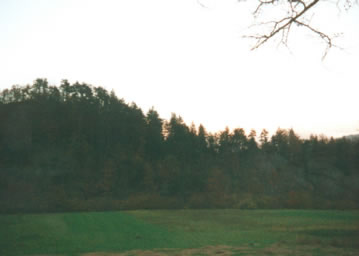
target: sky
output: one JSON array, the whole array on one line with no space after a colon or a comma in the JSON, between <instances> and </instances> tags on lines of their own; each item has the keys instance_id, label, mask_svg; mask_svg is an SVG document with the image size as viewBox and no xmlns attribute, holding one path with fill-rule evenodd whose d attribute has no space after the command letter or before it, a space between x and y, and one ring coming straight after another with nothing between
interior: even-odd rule
<instances>
[{"instance_id":1,"label":"sky","mask_svg":"<svg viewBox=\"0 0 359 256\"><path fill-rule=\"evenodd\" d=\"M71 82L83 82L115 91L118 96L128 102L135 102L146 113L149 108L154 107L162 118L169 119L172 112L180 115L186 123L203 124L210 133L222 130L227 126L231 129L240 127L246 130L254 129L259 133L264 127L272 133L278 128L292 128L303 137L313 134L323 134L336 137L359 133L359 78L359 6L355 6L347 12L332 5L321 3L311 22L329 34L342 33L336 42L342 49L337 48L331 49L325 60L321 60L325 45L314 34L294 28L289 39L289 48L279 47L277 41L271 42L254 51L250 51L253 42L242 37L251 33L253 1L240 3L236 0L135 0L128 1L102 0L0 0L0 90L16 85L30 84L37 78L47 78L51 85L59 85L62 79L67 79Z\"/></svg>"}]
</instances>

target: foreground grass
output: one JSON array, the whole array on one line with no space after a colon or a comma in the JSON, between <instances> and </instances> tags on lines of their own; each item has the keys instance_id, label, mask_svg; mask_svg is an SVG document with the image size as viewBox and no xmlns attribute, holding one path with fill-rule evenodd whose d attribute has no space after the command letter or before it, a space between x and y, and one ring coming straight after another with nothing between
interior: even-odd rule
<instances>
[{"instance_id":1,"label":"foreground grass","mask_svg":"<svg viewBox=\"0 0 359 256\"><path fill-rule=\"evenodd\" d=\"M359 211L317 211L295 210L184 210L155 211L142 211L86 213L48 214L30 215L0 215L0 255L79 255L83 254L92 255L105 255L110 252L122 255L252 255L359 255Z\"/></svg>"}]
</instances>

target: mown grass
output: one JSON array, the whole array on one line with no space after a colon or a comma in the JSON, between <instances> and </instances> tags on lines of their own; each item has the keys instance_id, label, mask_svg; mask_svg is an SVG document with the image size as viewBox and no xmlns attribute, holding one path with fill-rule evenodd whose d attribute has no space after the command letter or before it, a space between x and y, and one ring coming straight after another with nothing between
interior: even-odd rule
<instances>
[{"instance_id":1,"label":"mown grass","mask_svg":"<svg viewBox=\"0 0 359 256\"><path fill-rule=\"evenodd\" d=\"M171 238L170 233L164 228L160 227L141 221L130 215L117 212L106 212L102 213L79 213L57 214L25 215L0 216L0 255L53 254L73 254L81 252L100 251L121 251L135 249L151 249L155 247L160 247L164 244L169 243Z\"/></svg>"},{"instance_id":2,"label":"mown grass","mask_svg":"<svg viewBox=\"0 0 359 256\"><path fill-rule=\"evenodd\" d=\"M359 247L359 211L319 211L297 210L215 210L208 211L204 210L180 210L178 211L135 211L130 213L138 218L157 225L168 228L169 230L186 233L197 246L202 246L220 244L234 246L251 245L255 247L265 247L275 243L281 243L291 245L296 245L300 244L328 246L334 244L345 247Z\"/></svg>"},{"instance_id":3,"label":"mown grass","mask_svg":"<svg viewBox=\"0 0 359 256\"><path fill-rule=\"evenodd\" d=\"M122 252L134 250L148 250L170 248L174 249L166 254L188 248L197 248L222 245L228 246L234 255L245 255L239 248L245 248L252 255L257 251L266 254L277 254L281 249L283 253L289 248L303 248L310 251L310 255L327 255L327 248L334 248L332 255L338 253L352 255L359 254L359 211L318 211L296 210L150 210L142 211L78 213L47 214L9 215L0 215L0 255L77 255L89 252ZM293 254L291 250L288 255Z\"/></svg>"}]
</instances>

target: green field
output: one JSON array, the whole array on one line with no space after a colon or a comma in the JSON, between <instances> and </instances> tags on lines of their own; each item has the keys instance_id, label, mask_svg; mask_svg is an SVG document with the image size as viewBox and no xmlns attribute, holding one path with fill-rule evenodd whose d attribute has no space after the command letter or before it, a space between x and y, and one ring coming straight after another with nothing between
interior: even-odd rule
<instances>
[{"instance_id":1,"label":"green field","mask_svg":"<svg viewBox=\"0 0 359 256\"><path fill-rule=\"evenodd\" d=\"M320 211L298 210L157 210L140 211L110 212L46 214L0 215L0 255L86 255L90 256L103 255L278 255L359 255L359 211Z\"/></svg>"}]
</instances>

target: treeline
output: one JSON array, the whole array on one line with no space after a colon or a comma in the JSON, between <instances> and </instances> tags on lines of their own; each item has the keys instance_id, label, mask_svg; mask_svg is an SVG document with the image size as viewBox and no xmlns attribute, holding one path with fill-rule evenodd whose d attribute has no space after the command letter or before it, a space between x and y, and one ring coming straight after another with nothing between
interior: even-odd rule
<instances>
[{"instance_id":1,"label":"treeline","mask_svg":"<svg viewBox=\"0 0 359 256\"><path fill-rule=\"evenodd\" d=\"M292 130L279 129L270 137L265 129L258 136L253 129L248 135L244 129L225 130L214 134L207 133L204 126L187 126L180 116L173 114L170 120L162 120L154 108L145 113L133 103L129 104L103 88L77 82L72 85L64 79L59 87L49 85L46 79L38 79L30 86L15 86L0 92L0 211L4 213L13 212L32 212L171 208L359 208L359 141L312 136L308 139L302 139Z\"/></svg>"}]
</instances>

